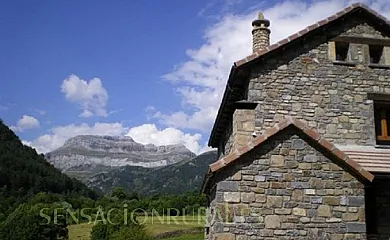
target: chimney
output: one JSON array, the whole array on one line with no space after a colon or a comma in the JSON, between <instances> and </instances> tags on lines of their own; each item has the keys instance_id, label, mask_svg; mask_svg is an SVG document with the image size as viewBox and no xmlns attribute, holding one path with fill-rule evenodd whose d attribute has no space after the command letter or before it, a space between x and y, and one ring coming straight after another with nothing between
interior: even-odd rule
<instances>
[{"instance_id":1,"label":"chimney","mask_svg":"<svg viewBox=\"0 0 390 240\"><path fill-rule=\"evenodd\" d=\"M255 52L263 49L269 46L270 38L270 29L268 28L270 25L270 21L266 19L264 19L264 15L260 12L258 15L258 19L257 19L252 22L253 30L252 28L253 46L253 52Z\"/></svg>"}]
</instances>

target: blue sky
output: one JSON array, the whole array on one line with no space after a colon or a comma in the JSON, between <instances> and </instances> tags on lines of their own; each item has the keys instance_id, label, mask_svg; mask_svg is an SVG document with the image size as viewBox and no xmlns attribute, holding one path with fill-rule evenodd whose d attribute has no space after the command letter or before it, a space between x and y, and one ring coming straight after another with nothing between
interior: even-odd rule
<instances>
[{"instance_id":1,"label":"blue sky","mask_svg":"<svg viewBox=\"0 0 390 240\"><path fill-rule=\"evenodd\" d=\"M271 41L279 40L337 11L354 1L339 0L317 1L301 1L297 0L281 1L224 0L198 1L142 1L138 0L120 1L43 1L0 1L0 83L0 116L23 140L41 152L47 152L59 146L68 138L79 134L128 135L141 143L166 144L184 144L194 152L204 151L231 65L236 60L251 53L250 23L255 17L257 11L262 10L271 21ZM389 5L386 0L363 1L383 14L390 11Z\"/></svg>"},{"instance_id":2,"label":"blue sky","mask_svg":"<svg viewBox=\"0 0 390 240\"><path fill-rule=\"evenodd\" d=\"M206 24L206 19L197 17L197 13L203 7L201 1L196 5L181 4L177 1L159 5L159 1L29 1L19 2L9 1L0 5L1 25L1 56L0 64L3 86L0 92L2 104L16 104L15 108L2 114L5 121L12 124L23 114L36 114L33 109L42 109L47 113L40 121L43 128L75 122L93 122L101 118L77 119L78 109L73 105L68 103L60 92L60 86L63 80L72 73L83 79L89 80L96 77L100 78L109 95L107 111L122 111L110 116L109 121L127 121L133 124L139 124L145 121L144 107L151 105L156 105L163 110L178 107L177 99L174 98L171 86L161 81L161 76L170 71L175 64L183 60L183 52L190 44L195 46L200 44L202 25ZM20 134L29 138L31 133ZM157 96L164 97L164 101L158 100Z\"/></svg>"}]
</instances>

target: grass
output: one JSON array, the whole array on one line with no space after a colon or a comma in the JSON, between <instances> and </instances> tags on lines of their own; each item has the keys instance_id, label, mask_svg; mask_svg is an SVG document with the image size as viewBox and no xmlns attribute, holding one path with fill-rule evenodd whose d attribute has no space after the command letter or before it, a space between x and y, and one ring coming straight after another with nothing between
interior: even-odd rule
<instances>
[{"instance_id":1,"label":"grass","mask_svg":"<svg viewBox=\"0 0 390 240\"><path fill-rule=\"evenodd\" d=\"M138 221L142 224L145 224L147 232L152 235L160 234L165 232L169 232L181 230L188 230L196 228L204 227L204 217L190 216L179 216L175 217L161 216L160 218L156 216L149 216L147 217L138 217Z\"/></svg>"},{"instance_id":2,"label":"grass","mask_svg":"<svg viewBox=\"0 0 390 240\"><path fill-rule=\"evenodd\" d=\"M202 216L199 217L195 216L179 216L175 217L171 216L139 216L137 218L140 223L145 225L147 232L151 235L155 235L170 232L182 230L189 230L198 228L202 228L204 225L204 217ZM90 240L90 234L94 223L89 224L87 223L80 223L82 224L68 225L69 233L69 240ZM186 234L182 236L170 238L166 238L166 240L198 240L203 239L203 233L199 234Z\"/></svg>"},{"instance_id":3,"label":"grass","mask_svg":"<svg viewBox=\"0 0 390 240\"><path fill-rule=\"evenodd\" d=\"M83 223L79 224L70 225L68 226L69 234L69 240L90 240L90 234L92 230L93 224Z\"/></svg>"},{"instance_id":4,"label":"grass","mask_svg":"<svg viewBox=\"0 0 390 240\"><path fill-rule=\"evenodd\" d=\"M204 238L204 233L200 233L198 234L187 234L177 237L163 239L166 240L203 240Z\"/></svg>"}]
</instances>

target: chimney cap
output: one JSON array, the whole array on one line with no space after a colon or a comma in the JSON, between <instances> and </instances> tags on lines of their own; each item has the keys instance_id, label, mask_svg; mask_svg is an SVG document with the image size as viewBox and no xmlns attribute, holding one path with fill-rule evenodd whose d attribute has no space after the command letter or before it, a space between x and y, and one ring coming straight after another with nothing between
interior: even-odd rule
<instances>
[{"instance_id":1,"label":"chimney cap","mask_svg":"<svg viewBox=\"0 0 390 240\"><path fill-rule=\"evenodd\" d=\"M265 18L264 19L264 14L261 12L259 12L258 15L258 19L260 20L264 20Z\"/></svg>"},{"instance_id":2,"label":"chimney cap","mask_svg":"<svg viewBox=\"0 0 390 240\"><path fill-rule=\"evenodd\" d=\"M258 18L252 22L252 26L256 26L269 27L270 25L270 21L266 19L265 18L263 13L261 12L258 13Z\"/></svg>"}]
</instances>

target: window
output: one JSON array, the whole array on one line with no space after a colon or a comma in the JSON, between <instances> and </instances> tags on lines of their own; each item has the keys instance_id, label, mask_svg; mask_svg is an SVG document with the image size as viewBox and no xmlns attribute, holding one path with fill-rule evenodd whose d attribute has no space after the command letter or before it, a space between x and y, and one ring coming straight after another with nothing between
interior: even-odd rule
<instances>
[{"instance_id":1,"label":"window","mask_svg":"<svg viewBox=\"0 0 390 240\"><path fill-rule=\"evenodd\" d=\"M379 102L378 102L374 104L374 109L375 127L377 144L384 145L390 145L390 102L385 103Z\"/></svg>"},{"instance_id":2,"label":"window","mask_svg":"<svg viewBox=\"0 0 390 240\"><path fill-rule=\"evenodd\" d=\"M369 51L370 63L377 64L379 64L381 60L383 52L383 46L375 45L369 45Z\"/></svg>"},{"instance_id":3,"label":"window","mask_svg":"<svg viewBox=\"0 0 390 240\"><path fill-rule=\"evenodd\" d=\"M339 61L347 61L348 59L349 43L340 42L336 42L335 44L336 56L336 60Z\"/></svg>"}]
</instances>

